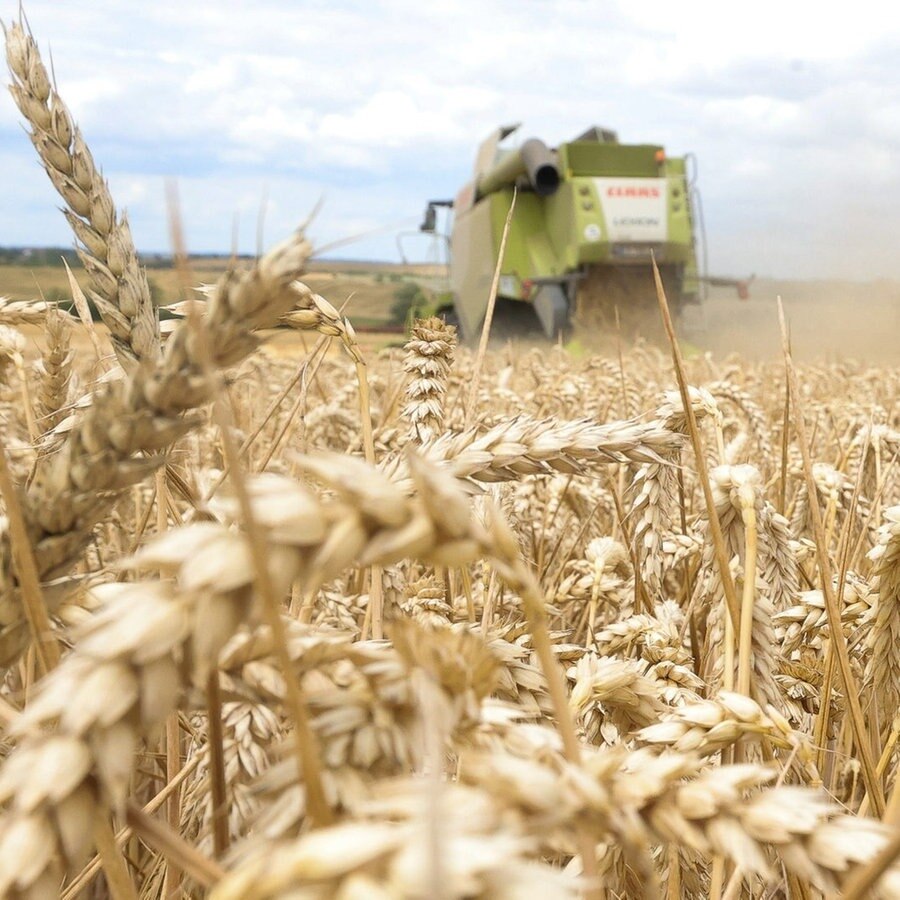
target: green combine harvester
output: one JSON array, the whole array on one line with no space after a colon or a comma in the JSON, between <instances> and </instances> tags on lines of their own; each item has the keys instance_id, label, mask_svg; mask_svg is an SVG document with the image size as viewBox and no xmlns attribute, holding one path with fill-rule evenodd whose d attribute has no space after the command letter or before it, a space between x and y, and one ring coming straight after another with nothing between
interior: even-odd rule
<instances>
[{"instance_id":1,"label":"green combine harvester","mask_svg":"<svg viewBox=\"0 0 900 900\"><path fill-rule=\"evenodd\" d=\"M516 198L500 273L493 329L505 336L541 331L553 340L576 325L590 332L618 329L638 334L658 327L659 317L651 259L657 261L671 308L677 316L701 301L701 284L735 285L745 297L747 282L702 276L698 266L697 239L699 204L688 170L691 157L669 157L661 145L622 145L613 131L596 127L552 150L538 139L529 139L516 149L502 149L500 145L518 126L501 127L480 146L473 176L452 201L430 201L420 230L435 233L438 207L452 209L449 272L449 301L438 311L459 326L466 340L481 333L505 225L514 193Z\"/></svg>"}]
</instances>

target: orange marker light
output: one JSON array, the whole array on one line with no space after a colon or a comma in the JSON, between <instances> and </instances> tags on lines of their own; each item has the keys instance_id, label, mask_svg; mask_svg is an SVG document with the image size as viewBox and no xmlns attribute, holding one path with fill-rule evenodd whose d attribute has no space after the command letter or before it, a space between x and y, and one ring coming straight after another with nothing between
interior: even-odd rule
<instances>
[{"instance_id":1,"label":"orange marker light","mask_svg":"<svg viewBox=\"0 0 900 900\"><path fill-rule=\"evenodd\" d=\"M660 149L655 152L655 160L657 164L661 164L665 162L666 158L665 150Z\"/></svg>"}]
</instances>

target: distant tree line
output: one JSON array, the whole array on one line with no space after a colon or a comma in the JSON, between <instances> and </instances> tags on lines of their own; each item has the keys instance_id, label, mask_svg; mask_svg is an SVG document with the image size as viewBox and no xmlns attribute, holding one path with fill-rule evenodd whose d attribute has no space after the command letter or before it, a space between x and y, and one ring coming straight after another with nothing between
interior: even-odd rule
<instances>
[{"instance_id":1,"label":"distant tree line","mask_svg":"<svg viewBox=\"0 0 900 900\"><path fill-rule=\"evenodd\" d=\"M0 247L0 264L61 267L63 257L71 266L80 265L75 249L70 248L51 247L38 248Z\"/></svg>"},{"instance_id":2,"label":"distant tree line","mask_svg":"<svg viewBox=\"0 0 900 900\"><path fill-rule=\"evenodd\" d=\"M63 257L73 268L80 265L76 250L70 247L0 247L0 265L25 265L35 267L62 267ZM167 269L173 266L173 258L170 254L152 253L140 253L141 264L148 269ZM196 258L208 259L229 258L230 254L196 254Z\"/></svg>"}]
</instances>

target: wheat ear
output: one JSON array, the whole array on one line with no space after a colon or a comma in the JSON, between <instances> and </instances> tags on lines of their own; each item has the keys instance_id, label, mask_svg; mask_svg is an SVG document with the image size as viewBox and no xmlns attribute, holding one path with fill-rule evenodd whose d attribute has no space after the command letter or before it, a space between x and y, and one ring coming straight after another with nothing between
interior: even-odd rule
<instances>
[{"instance_id":1,"label":"wheat ear","mask_svg":"<svg viewBox=\"0 0 900 900\"><path fill-rule=\"evenodd\" d=\"M40 366L41 372L39 392L37 400L40 428L44 434L53 429L64 417L72 384L74 352L71 348L71 325L70 318L57 310L49 310L46 317L47 351L42 355Z\"/></svg>"},{"instance_id":2,"label":"wheat ear","mask_svg":"<svg viewBox=\"0 0 900 900\"><path fill-rule=\"evenodd\" d=\"M39 325L43 324L48 313L56 308L54 304L41 300L15 301L0 295L0 323L13 326L24 325Z\"/></svg>"},{"instance_id":3,"label":"wheat ear","mask_svg":"<svg viewBox=\"0 0 900 900\"><path fill-rule=\"evenodd\" d=\"M203 687L224 645L242 623L255 620L254 574L245 537L223 526L212 523L170 532L142 552L135 564L173 573L171 581L109 585L102 590L107 604L88 621L73 650L48 679L14 726L19 745L0 771L0 801L9 807L0 820L0 892L39 893L79 865L90 848L90 824L106 810L124 808L138 742L166 719L187 683ZM449 483L419 465L416 471L428 499L406 498L363 463L340 457L309 460L309 469L355 503L322 503L306 489L283 478L262 477L251 483L255 516L274 544L267 557L276 591L283 596L301 576L308 584L336 576L358 555L378 564L413 553L435 562L466 563L491 543L487 533L471 520L466 499ZM33 864L19 867L24 842ZM220 510L238 512L225 498ZM56 723L56 733L42 733L43 727Z\"/></svg>"},{"instance_id":4,"label":"wheat ear","mask_svg":"<svg viewBox=\"0 0 900 900\"><path fill-rule=\"evenodd\" d=\"M876 566L873 575L877 582L878 596L875 618L867 639L873 652L866 670L866 679L871 685L877 708L880 714L880 729L885 732L890 726L900 701L900 505L884 510L884 519L879 531L878 545L868 554Z\"/></svg>"},{"instance_id":5,"label":"wheat ear","mask_svg":"<svg viewBox=\"0 0 900 900\"><path fill-rule=\"evenodd\" d=\"M31 127L30 137L51 181L66 205L64 213L79 243L78 252L91 283L90 295L110 332L117 355L125 368L132 368L140 360L154 361L159 355L159 324L145 272L140 266L126 216L117 214L111 194L68 110L53 86L34 40L17 22L6 29L6 55L13 82L10 89L17 106Z\"/></svg>"},{"instance_id":6,"label":"wheat ear","mask_svg":"<svg viewBox=\"0 0 900 900\"><path fill-rule=\"evenodd\" d=\"M447 325L441 318L433 318L415 320L405 348L404 370L410 375L406 390L407 403L403 410L403 417L410 423L410 437L420 444L426 443L440 435L443 430L445 396L456 344L456 327Z\"/></svg>"},{"instance_id":7,"label":"wheat ear","mask_svg":"<svg viewBox=\"0 0 900 900\"><path fill-rule=\"evenodd\" d=\"M33 483L23 497L23 509L41 577L63 574L77 559L95 523L108 513L117 494L156 468L165 459L156 455L201 420L183 415L209 402L213 394L200 352L201 342L186 321L169 337L162 360L154 367L139 367L126 380L106 384L70 431L63 448L39 464ZM227 273L217 286L201 324L215 365L222 367L237 363L259 345L254 330L273 324L296 302L291 284L309 256L310 247L302 235L296 234L266 254L251 271ZM27 633L11 572L8 539L3 535L0 550L4 578L0 595L0 665L11 663L24 650Z\"/></svg>"}]
</instances>

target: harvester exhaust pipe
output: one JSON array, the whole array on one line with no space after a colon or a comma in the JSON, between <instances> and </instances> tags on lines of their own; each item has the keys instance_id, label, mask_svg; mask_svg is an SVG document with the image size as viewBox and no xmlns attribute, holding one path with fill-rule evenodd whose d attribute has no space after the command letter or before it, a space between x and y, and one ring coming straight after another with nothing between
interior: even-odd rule
<instances>
[{"instance_id":1,"label":"harvester exhaust pipe","mask_svg":"<svg viewBox=\"0 0 900 900\"><path fill-rule=\"evenodd\" d=\"M476 194L477 199L508 186L515 184L520 177L526 176L528 182L538 196L545 197L550 196L556 192L560 184L560 176L554 155L542 140L533 138L524 142L520 148L506 155L491 169L484 173L477 179Z\"/></svg>"}]
</instances>

